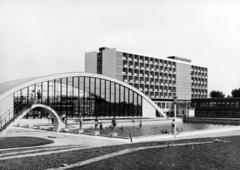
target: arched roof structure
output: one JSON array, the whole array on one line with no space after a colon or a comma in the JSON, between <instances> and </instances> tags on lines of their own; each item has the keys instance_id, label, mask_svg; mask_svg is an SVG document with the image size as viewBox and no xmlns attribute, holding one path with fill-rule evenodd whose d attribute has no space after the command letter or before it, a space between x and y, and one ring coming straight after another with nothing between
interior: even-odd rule
<instances>
[{"instance_id":1,"label":"arched roof structure","mask_svg":"<svg viewBox=\"0 0 240 170\"><path fill-rule=\"evenodd\" d=\"M77 76L85 77L98 78L103 79L120 84L121 85L128 88L129 89L140 95L144 99L154 108L162 115L162 117L166 118L166 116L165 114L152 100L139 90L132 86L122 81L103 75L90 73L80 72L69 72L65 73L62 73L49 75L38 77L29 78L11 81L0 84L0 102L5 97L10 95L19 90L31 85L39 83L46 81L50 81L54 79L57 79L69 77L79 77Z\"/></svg>"}]
</instances>

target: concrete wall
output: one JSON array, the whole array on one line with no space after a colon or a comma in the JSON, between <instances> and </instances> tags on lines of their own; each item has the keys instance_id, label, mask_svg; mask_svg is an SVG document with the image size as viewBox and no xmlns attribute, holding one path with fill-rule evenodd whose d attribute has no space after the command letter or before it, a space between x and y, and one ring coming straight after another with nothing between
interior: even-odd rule
<instances>
[{"instance_id":1,"label":"concrete wall","mask_svg":"<svg viewBox=\"0 0 240 170\"><path fill-rule=\"evenodd\" d=\"M176 63L176 95L178 100L191 100L191 65L180 63Z\"/></svg>"},{"instance_id":2,"label":"concrete wall","mask_svg":"<svg viewBox=\"0 0 240 170\"><path fill-rule=\"evenodd\" d=\"M85 53L85 72L92 73L97 73L97 52L89 52Z\"/></svg>"},{"instance_id":3,"label":"concrete wall","mask_svg":"<svg viewBox=\"0 0 240 170\"><path fill-rule=\"evenodd\" d=\"M149 102L144 99L142 101L142 116L144 117L155 118L156 116L156 110Z\"/></svg>"},{"instance_id":4,"label":"concrete wall","mask_svg":"<svg viewBox=\"0 0 240 170\"><path fill-rule=\"evenodd\" d=\"M123 53L121 52L117 52L116 55L116 78L119 80L123 81L123 74L122 76L123 70Z\"/></svg>"},{"instance_id":5,"label":"concrete wall","mask_svg":"<svg viewBox=\"0 0 240 170\"><path fill-rule=\"evenodd\" d=\"M108 76L113 77L111 78L115 78L117 77L116 74L116 49L106 49L108 50L103 50L102 53L102 57L103 61L102 66L102 74Z\"/></svg>"},{"instance_id":6,"label":"concrete wall","mask_svg":"<svg viewBox=\"0 0 240 170\"><path fill-rule=\"evenodd\" d=\"M1 116L5 113L11 108L12 111L13 105L13 95L11 95L13 94L9 95L6 97L0 100L0 116ZM13 113L11 113L11 118L13 115Z\"/></svg>"}]
</instances>

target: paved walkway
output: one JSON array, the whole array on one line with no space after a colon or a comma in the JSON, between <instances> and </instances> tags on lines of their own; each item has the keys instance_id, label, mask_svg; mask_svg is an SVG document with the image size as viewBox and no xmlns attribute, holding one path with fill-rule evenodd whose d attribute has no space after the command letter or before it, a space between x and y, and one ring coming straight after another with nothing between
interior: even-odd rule
<instances>
[{"instance_id":1,"label":"paved walkway","mask_svg":"<svg viewBox=\"0 0 240 170\"><path fill-rule=\"evenodd\" d=\"M198 130L194 131L181 132L177 135L175 140L187 139L206 138L216 137L233 136L239 136L240 134L240 126L233 126L231 127L225 127L217 129ZM174 136L169 134L163 134L159 135L149 136L141 137L137 137L133 138L133 142L136 143L143 142L162 141L174 140Z\"/></svg>"},{"instance_id":2,"label":"paved walkway","mask_svg":"<svg viewBox=\"0 0 240 170\"><path fill-rule=\"evenodd\" d=\"M75 134L55 132L38 130L25 128L21 128L17 127L19 128L13 128L8 131L6 135L7 136L28 136L39 137L53 140L55 142L54 143L46 145L47 146L58 146L75 145L80 146L78 145L89 147L95 147L115 145L126 144L131 143L130 139L116 138L104 137L98 136L94 136L79 134ZM177 135L175 140L199 138L216 137L231 136L240 135L240 126L233 126L231 127L225 127L217 129L199 130L194 131L182 132ZM137 137L133 137L132 143L148 142L157 141L161 141L174 140L174 138L172 134L162 134L160 135L147 136Z\"/></svg>"},{"instance_id":3,"label":"paved walkway","mask_svg":"<svg viewBox=\"0 0 240 170\"><path fill-rule=\"evenodd\" d=\"M83 149L87 147L81 146L66 146L62 147L60 146L58 147L51 147L33 148L25 148L25 150L24 150L21 148L16 149L12 150L3 150L5 149L0 150L0 161L3 160L14 159L19 158L23 158L35 156L48 155L48 154L59 153L73 151Z\"/></svg>"},{"instance_id":4,"label":"paved walkway","mask_svg":"<svg viewBox=\"0 0 240 170\"><path fill-rule=\"evenodd\" d=\"M129 140L116 138L111 138L98 136L94 136L79 134L75 134L56 132L48 131L25 128L14 127L10 129L9 130L5 136L8 137L15 136L13 137L19 136L23 136L38 137L52 140L55 142L44 146L55 146L74 145L78 145L92 147L96 147L114 145L124 144L129 143Z\"/></svg>"}]
</instances>

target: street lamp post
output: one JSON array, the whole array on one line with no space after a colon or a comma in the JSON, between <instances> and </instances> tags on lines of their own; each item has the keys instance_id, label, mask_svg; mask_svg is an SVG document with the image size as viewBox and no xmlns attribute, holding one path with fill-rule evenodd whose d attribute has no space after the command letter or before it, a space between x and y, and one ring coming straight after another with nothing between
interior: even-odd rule
<instances>
[{"instance_id":1,"label":"street lamp post","mask_svg":"<svg viewBox=\"0 0 240 170\"><path fill-rule=\"evenodd\" d=\"M176 115L177 117L176 113L177 115L176 110L177 110L176 107L177 97L175 96L173 97L174 101L174 141L176 138Z\"/></svg>"}]
</instances>

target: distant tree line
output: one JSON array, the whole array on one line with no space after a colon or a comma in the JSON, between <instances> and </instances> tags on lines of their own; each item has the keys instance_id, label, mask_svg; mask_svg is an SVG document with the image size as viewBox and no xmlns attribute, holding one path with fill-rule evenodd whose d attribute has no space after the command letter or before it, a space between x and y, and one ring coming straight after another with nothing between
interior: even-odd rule
<instances>
[{"instance_id":1,"label":"distant tree line","mask_svg":"<svg viewBox=\"0 0 240 170\"><path fill-rule=\"evenodd\" d=\"M221 91L214 90L210 92L210 97L213 98L224 98L225 96L225 94Z\"/></svg>"},{"instance_id":2,"label":"distant tree line","mask_svg":"<svg viewBox=\"0 0 240 170\"><path fill-rule=\"evenodd\" d=\"M240 88L232 90L231 95L232 93L232 97L240 97Z\"/></svg>"},{"instance_id":3,"label":"distant tree line","mask_svg":"<svg viewBox=\"0 0 240 170\"><path fill-rule=\"evenodd\" d=\"M213 98L224 98L225 96L225 95L222 91L212 90L210 93L210 97ZM226 96L229 97L234 97L232 98L240 97L240 88L236 89L233 89L231 93L231 96Z\"/></svg>"}]
</instances>

